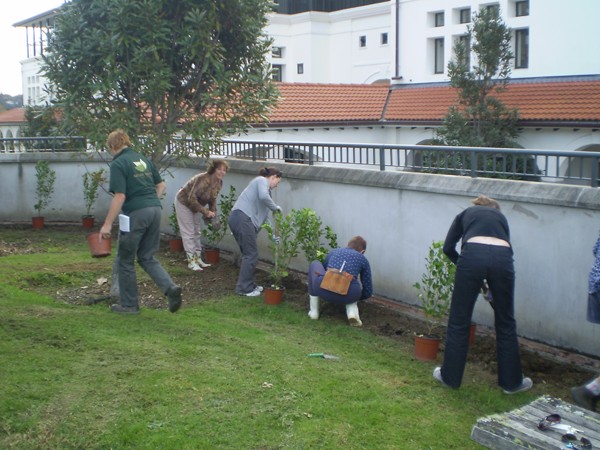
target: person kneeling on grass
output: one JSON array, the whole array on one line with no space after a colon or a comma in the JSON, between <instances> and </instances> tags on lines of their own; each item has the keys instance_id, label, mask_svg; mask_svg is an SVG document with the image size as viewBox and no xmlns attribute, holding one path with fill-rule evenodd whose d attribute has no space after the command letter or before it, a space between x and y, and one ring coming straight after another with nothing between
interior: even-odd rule
<instances>
[{"instance_id":1,"label":"person kneeling on grass","mask_svg":"<svg viewBox=\"0 0 600 450\"><path fill-rule=\"evenodd\" d=\"M309 317L314 320L319 319L319 298L332 303L346 305L346 312L350 325L360 327L362 323L359 316L358 301L367 299L371 297L373 290L370 265L364 254L368 245L362 236L355 236L350 240L345 248L334 249L327 255L323 264L319 261L313 261L310 265L308 275L308 282L310 309L308 313ZM341 269L343 265L343 270L353 276L347 294L343 295L320 288L322 281L327 268Z\"/></svg>"}]
</instances>

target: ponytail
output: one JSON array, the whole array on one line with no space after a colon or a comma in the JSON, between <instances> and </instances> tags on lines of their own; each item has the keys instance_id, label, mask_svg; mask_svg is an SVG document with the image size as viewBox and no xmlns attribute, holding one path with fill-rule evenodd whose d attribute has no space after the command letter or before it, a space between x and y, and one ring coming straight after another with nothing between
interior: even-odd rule
<instances>
[{"instance_id":1,"label":"ponytail","mask_svg":"<svg viewBox=\"0 0 600 450\"><path fill-rule=\"evenodd\" d=\"M282 176L282 172L276 168L274 167L265 167L260 170L259 175L265 177L276 176L277 178L281 178Z\"/></svg>"}]
</instances>

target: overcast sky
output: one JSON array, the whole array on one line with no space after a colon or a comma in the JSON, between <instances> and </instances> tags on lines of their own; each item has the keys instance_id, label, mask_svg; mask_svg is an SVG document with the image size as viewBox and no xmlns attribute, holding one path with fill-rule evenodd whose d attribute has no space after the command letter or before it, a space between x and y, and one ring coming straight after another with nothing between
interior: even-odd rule
<instances>
[{"instance_id":1,"label":"overcast sky","mask_svg":"<svg viewBox=\"0 0 600 450\"><path fill-rule=\"evenodd\" d=\"M15 23L52 9L62 4L64 0L1 0L0 29L0 41L2 45L0 53L1 62L0 79L0 93L12 95L22 95L21 70L20 61L26 58L26 36L24 28L16 28L12 26Z\"/></svg>"}]
</instances>

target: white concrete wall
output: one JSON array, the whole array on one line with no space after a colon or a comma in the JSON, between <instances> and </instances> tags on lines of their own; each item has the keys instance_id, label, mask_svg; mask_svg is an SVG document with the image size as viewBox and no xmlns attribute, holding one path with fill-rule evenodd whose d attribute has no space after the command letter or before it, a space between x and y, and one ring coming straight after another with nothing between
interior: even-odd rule
<instances>
[{"instance_id":1,"label":"white concrete wall","mask_svg":"<svg viewBox=\"0 0 600 450\"><path fill-rule=\"evenodd\" d=\"M328 13L312 11L293 15L272 14L265 33L274 39L274 47L284 47L283 58L268 58L268 63L285 65L283 81L288 82L333 83L371 83L380 79L387 79L391 78L393 47L391 40L390 2ZM380 33L388 33L388 45L380 45ZM364 48L359 47L359 36L366 36L367 44ZM304 63L304 74L297 74L297 63Z\"/></svg>"},{"instance_id":2,"label":"white concrete wall","mask_svg":"<svg viewBox=\"0 0 600 450\"><path fill-rule=\"evenodd\" d=\"M25 106L44 105L48 103L48 96L45 91L47 83L47 78L40 73L41 58L28 58L28 59L21 61L22 85L23 95L23 105Z\"/></svg>"},{"instance_id":3,"label":"white concrete wall","mask_svg":"<svg viewBox=\"0 0 600 450\"><path fill-rule=\"evenodd\" d=\"M362 143L374 143L394 145L413 145L420 144L435 138L435 127L415 126L400 126L378 125L374 126L314 127L275 128L251 129L246 133L230 137L234 139L242 139L250 141L287 142L299 142L306 143L310 142ZM583 150L600 151L600 133L589 128L556 127L552 128L528 127L523 129L516 142L523 148L569 151Z\"/></svg>"},{"instance_id":4,"label":"white concrete wall","mask_svg":"<svg viewBox=\"0 0 600 450\"><path fill-rule=\"evenodd\" d=\"M409 173L281 164L284 178L272 197L287 212L309 206L337 232L340 245L358 233L368 240L367 256L373 266L375 294L411 304L419 304L413 284L419 279L424 268L427 249L433 240L443 240L453 217L470 204L470 199L481 193L497 198L510 224L517 276L516 289L516 313L519 334L552 345L600 356L600 327L586 323L587 277L593 261L592 249L600 228L600 190L586 187ZM86 168L93 170L107 166L97 156L66 154L22 154L18 155L0 155L0 191L11 194L3 196L3 206L0 210L0 221L30 221L35 201L35 160L51 157L51 167L57 171L56 190L45 216L48 221L65 220L78 222L84 211L82 176ZM168 217L176 190L191 176L205 167L197 161L192 168L171 168L172 177L167 175L167 195L164 201L163 230L169 232ZM230 159L231 169L225 180L224 191L234 184L239 194L265 164ZM477 323L492 325L493 317L490 307L479 301L474 316ZM106 213L110 199L107 194L101 194L94 212L101 221ZM259 233L260 258L269 259L266 233ZM223 249L238 251L233 237L229 234L223 242ZM293 264L295 269L304 270L308 263L299 257Z\"/></svg>"}]
</instances>

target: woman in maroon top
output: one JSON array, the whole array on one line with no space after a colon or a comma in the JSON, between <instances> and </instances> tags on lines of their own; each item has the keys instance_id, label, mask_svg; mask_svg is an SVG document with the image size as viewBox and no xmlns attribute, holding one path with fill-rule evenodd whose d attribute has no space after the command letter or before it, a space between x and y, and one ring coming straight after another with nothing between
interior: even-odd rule
<instances>
[{"instance_id":1,"label":"woman in maroon top","mask_svg":"<svg viewBox=\"0 0 600 450\"><path fill-rule=\"evenodd\" d=\"M515 275L509 227L505 216L501 213L499 204L491 198L482 195L472 201L473 205L456 216L448 232L443 248L444 252L457 267L448 323L443 366L434 369L433 375L436 380L449 387L458 388L461 384L467 357L470 324L475 303L485 279L492 293L495 319L498 366L498 384L507 395L528 390L534 385L529 377L523 377L514 314L514 293ZM456 244L461 241L461 255L456 251Z\"/></svg>"}]
</instances>

